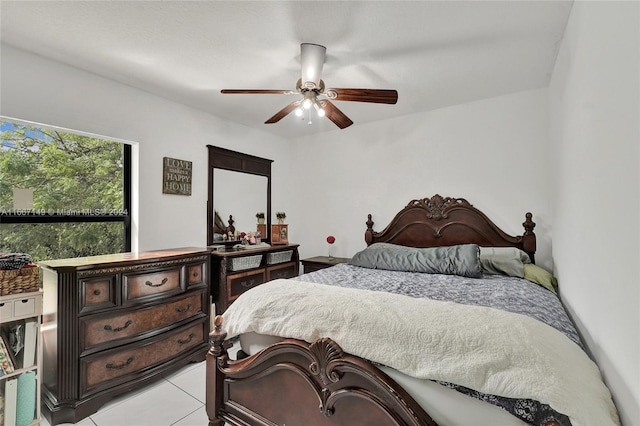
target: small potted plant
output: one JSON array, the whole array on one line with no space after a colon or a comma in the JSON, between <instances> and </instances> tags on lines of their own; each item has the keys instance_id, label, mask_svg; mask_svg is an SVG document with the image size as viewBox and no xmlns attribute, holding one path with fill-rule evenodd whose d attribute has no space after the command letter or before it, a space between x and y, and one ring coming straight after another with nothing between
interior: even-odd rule
<instances>
[{"instance_id":1,"label":"small potted plant","mask_svg":"<svg viewBox=\"0 0 640 426\"><path fill-rule=\"evenodd\" d=\"M278 211L277 213L276 211L276 217L279 224L283 224L285 219L286 219L286 213L282 211Z\"/></svg>"},{"instance_id":2,"label":"small potted plant","mask_svg":"<svg viewBox=\"0 0 640 426\"><path fill-rule=\"evenodd\" d=\"M256 216L258 224L264 224L265 220L265 213L263 212L260 212L256 213Z\"/></svg>"}]
</instances>

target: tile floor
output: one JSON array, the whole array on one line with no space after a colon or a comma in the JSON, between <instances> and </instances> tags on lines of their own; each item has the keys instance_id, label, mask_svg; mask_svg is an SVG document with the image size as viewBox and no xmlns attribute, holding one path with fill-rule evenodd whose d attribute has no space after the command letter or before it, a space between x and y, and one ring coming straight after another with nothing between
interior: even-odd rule
<instances>
[{"instance_id":1,"label":"tile floor","mask_svg":"<svg viewBox=\"0 0 640 426\"><path fill-rule=\"evenodd\" d=\"M106 404L96 413L78 422L76 426L207 426L208 420L205 409L205 361L189 364L180 370L152 384L112 400ZM240 346L236 344L229 352L231 358L235 358L235 352ZM43 415L40 426L51 426ZM72 424L60 424L66 426Z\"/></svg>"}]
</instances>

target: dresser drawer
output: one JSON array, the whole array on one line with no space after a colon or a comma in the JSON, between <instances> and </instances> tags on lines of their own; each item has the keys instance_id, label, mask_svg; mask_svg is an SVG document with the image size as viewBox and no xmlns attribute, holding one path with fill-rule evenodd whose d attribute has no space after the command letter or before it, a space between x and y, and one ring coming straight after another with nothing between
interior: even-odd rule
<instances>
[{"instance_id":1,"label":"dresser drawer","mask_svg":"<svg viewBox=\"0 0 640 426\"><path fill-rule=\"evenodd\" d=\"M206 316L207 312L202 300L204 294L200 292L188 297L161 305L120 314L96 315L85 317L80 320L80 348L81 352L108 342L114 342L121 339L139 335L155 329L159 330L200 314Z\"/></svg>"},{"instance_id":2,"label":"dresser drawer","mask_svg":"<svg viewBox=\"0 0 640 426\"><path fill-rule=\"evenodd\" d=\"M41 293L37 292L21 293L3 296L3 300L0 304L0 323L11 321L16 319L35 316L42 313Z\"/></svg>"},{"instance_id":3,"label":"dresser drawer","mask_svg":"<svg viewBox=\"0 0 640 426\"><path fill-rule=\"evenodd\" d=\"M298 272L297 264L294 262L288 262L290 263L281 264L276 266L272 266L267 269L267 281L278 279L291 278L297 276Z\"/></svg>"},{"instance_id":4,"label":"dresser drawer","mask_svg":"<svg viewBox=\"0 0 640 426\"><path fill-rule=\"evenodd\" d=\"M19 317L26 316L35 315L37 311L36 297L27 297L14 300L13 305L13 313L14 317Z\"/></svg>"},{"instance_id":5,"label":"dresser drawer","mask_svg":"<svg viewBox=\"0 0 640 426\"><path fill-rule=\"evenodd\" d=\"M80 294L80 312L81 314L101 309L111 308L117 306L117 300L116 289L117 279L116 275L103 276L80 280L81 293Z\"/></svg>"},{"instance_id":6,"label":"dresser drawer","mask_svg":"<svg viewBox=\"0 0 640 426\"><path fill-rule=\"evenodd\" d=\"M187 283L188 287L191 287L201 285L205 283L205 278L207 273L206 266L206 262L201 263L186 265L187 277Z\"/></svg>"},{"instance_id":7,"label":"dresser drawer","mask_svg":"<svg viewBox=\"0 0 640 426\"><path fill-rule=\"evenodd\" d=\"M10 321L13 317L13 302L12 300L4 302L0 302L0 322Z\"/></svg>"},{"instance_id":8,"label":"dresser drawer","mask_svg":"<svg viewBox=\"0 0 640 426\"><path fill-rule=\"evenodd\" d=\"M175 358L184 352L192 348L206 343L207 331L207 320L203 319L195 324L191 324L169 333L163 334L161 338L150 341L146 341L142 344L133 344L81 358L80 365L80 397L84 397L100 390L111 387L123 382L130 380L144 370Z\"/></svg>"},{"instance_id":9,"label":"dresser drawer","mask_svg":"<svg viewBox=\"0 0 640 426\"><path fill-rule=\"evenodd\" d=\"M233 300L246 291L266 281L266 275L265 270L261 269L262 270L253 271L237 274L229 275L227 278L227 292L229 295L229 300Z\"/></svg>"},{"instance_id":10,"label":"dresser drawer","mask_svg":"<svg viewBox=\"0 0 640 426\"><path fill-rule=\"evenodd\" d=\"M180 267L155 272L136 274L123 274L123 303L151 297L158 295L164 295L182 291L183 289L180 278Z\"/></svg>"}]
</instances>

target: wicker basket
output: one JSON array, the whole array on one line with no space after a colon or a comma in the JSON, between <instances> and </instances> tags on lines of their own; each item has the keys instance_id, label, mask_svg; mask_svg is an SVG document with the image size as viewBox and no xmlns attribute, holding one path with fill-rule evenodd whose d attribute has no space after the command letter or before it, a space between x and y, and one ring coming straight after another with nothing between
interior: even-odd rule
<instances>
[{"instance_id":1,"label":"wicker basket","mask_svg":"<svg viewBox=\"0 0 640 426\"><path fill-rule=\"evenodd\" d=\"M271 265L276 264L288 262L292 259L293 250L289 250L287 251L283 251L271 253L268 254L267 263L267 264Z\"/></svg>"},{"instance_id":2,"label":"wicker basket","mask_svg":"<svg viewBox=\"0 0 640 426\"><path fill-rule=\"evenodd\" d=\"M260 266L262 259L262 254L256 255L231 258L230 264L229 266L229 270L234 271L238 271L256 268Z\"/></svg>"},{"instance_id":3,"label":"wicker basket","mask_svg":"<svg viewBox=\"0 0 640 426\"><path fill-rule=\"evenodd\" d=\"M34 292L39 290L39 267L28 267L15 270L0 270L0 296L2 296L19 293Z\"/></svg>"}]
</instances>

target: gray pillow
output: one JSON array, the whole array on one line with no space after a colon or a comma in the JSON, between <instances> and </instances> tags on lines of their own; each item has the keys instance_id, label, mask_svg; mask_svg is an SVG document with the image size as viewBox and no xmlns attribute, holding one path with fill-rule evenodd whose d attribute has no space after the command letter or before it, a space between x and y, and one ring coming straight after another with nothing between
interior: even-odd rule
<instances>
[{"instance_id":1,"label":"gray pillow","mask_svg":"<svg viewBox=\"0 0 640 426\"><path fill-rule=\"evenodd\" d=\"M477 278L482 277L482 271L479 260L479 245L469 244L445 247L421 248L416 248L384 243L376 243L355 254L349 263L353 265L373 269L440 274L458 275L466 277Z\"/></svg>"},{"instance_id":2,"label":"gray pillow","mask_svg":"<svg viewBox=\"0 0 640 426\"><path fill-rule=\"evenodd\" d=\"M479 259L483 274L506 275L523 278L524 274L524 263L529 264L531 261L527 253L514 247L480 247L480 255Z\"/></svg>"}]
</instances>

